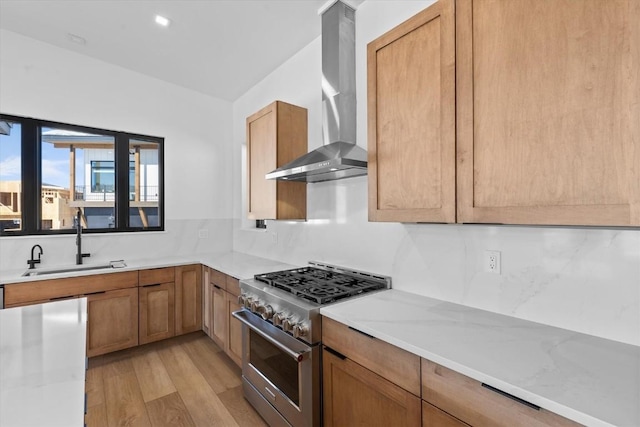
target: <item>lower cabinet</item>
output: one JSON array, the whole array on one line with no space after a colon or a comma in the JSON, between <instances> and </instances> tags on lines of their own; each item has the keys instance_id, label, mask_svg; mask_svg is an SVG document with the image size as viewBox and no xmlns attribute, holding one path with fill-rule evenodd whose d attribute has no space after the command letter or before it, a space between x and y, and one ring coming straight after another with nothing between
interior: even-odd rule
<instances>
[{"instance_id":1,"label":"lower cabinet","mask_svg":"<svg viewBox=\"0 0 640 427\"><path fill-rule=\"evenodd\" d=\"M242 324L232 316L233 312L238 310L242 307L236 302L240 292L238 280L214 269L208 268L205 272L207 288L205 292L205 308L209 307L209 311L204 313L203 317L207 326L205 330L212 339L237 365L241 367L242 341Z\"/></svg>"},{"instance_id":2,"label":"lower cabinet","mask_svg":"<svg viewBox=\"0 0 640 427\"><path fill-rule=\"evenodd\" d=\"M231 315L233 312L241 309L241 307L237 301L238 296L231 293L232 292L227 292L226 299L226 314L228 325L228 335L227 346L225 347L225 351L230 358L240 367L242 364L242 326L241 322Z\"/></svg>"},{"instance_id":3,"label":"lower cabinet","mask_svg":"<svg viewBox=\"0 0 640 427\"><path fill-rule=\"evenodd\" d=\"M329 318L322 318L323 365L323 413L325 426L383 426L464 427L576 427L580 424L512 396L426 359L422 359L415 355Z\"/></svg>"},{"instance_id":4,"label":"lower cabinet","mask_svg":"<svg viewBox=\"0 0 640 427\"><path fill-rule=\"evenodd\" d=\"M202 270L199 264L175 267L175 334L179 335L200 330L202 329Z\"/></svg>"},{"instance_id":5,"label":"lower cabinet","mask_svg":"<svg viewBox=\"0 0 640 427\"><path fill-rule=\"evenodd\" d=\"M354 329L325 317L322 321L322 340L325 346L323 352L323 417L325 426L388 426L392 425L413 426L421 426L420 371L420 361L419 357Z\"/></svg>"},{"instance_id":6,"label":"lower cabinet","mask_svg":"<svg viewBox=\"0 0 640 427\"><path fill-rule=\"evenodd\" d=\"M175 334L175 287L173 282L141 286L139 289L139 344L144 344L173 337Z\"/></svg>"},{"instance_id":7,"label":"lower cabinet","mask_svg":"<svg viewBox=\"0 0 640 427\"><path fill-rule=\"evenodd\" d=\"M329 426L421 426L421 399L370 370L365 368L349 359L325 348L323 352L323 383L324 425Z\"/></svg>"},{"instance_id":8,"label":"lower cabinet","mask_svg":"<svg viewBox=\"0 0 640 427\"><path fill-rule=\"evenodd\" d=\"M54 279L37 280L26 283L5 284L5 304L7 308L42 303L71 298L86 297L88 302L87 343L87 356L91 357L203 329L202 314L202 266L198 264L189 265ZM222 307L226 310L226 295Z\"/></svg>"},{"instance_id":9,"label":"lower cabinet","mask_svg":"<svg viewBox=\"0 0 640 427\"><path fill-rule=\"evenodd\" d=\"M91 357L131 347L138 345L138 288L127 288L86 295L88 316L87 329L87 356Z\"/></svg>"},{"instance_id":10,"label":"lower cabinet","mask_svg":"<svg viewBox=\"0 0 640 427\"><path fill-rule=\"evenodd\" d=\"M211 337L223 350L227 341L228 331L227 325L228 321L226 313L227 293L223 288L213 285L211 288L212 310L211 314L212 320L212 330Z\"/></svg>"}]
</instances>

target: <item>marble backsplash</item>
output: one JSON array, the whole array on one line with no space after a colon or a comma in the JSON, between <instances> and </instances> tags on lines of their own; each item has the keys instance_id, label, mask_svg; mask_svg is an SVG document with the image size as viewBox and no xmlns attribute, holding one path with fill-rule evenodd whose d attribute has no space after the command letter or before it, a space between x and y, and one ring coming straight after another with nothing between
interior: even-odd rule
<instances>
[{"instance_id":1,"label":"marble backsplash","mask_svg":"<svg viewBox=\"0 0 640 427\"><path fill-rule=\"evenodd\" d=\"M232 219L214 219L210 220L166 220L164 232L151 232L104 234L83 233L82 250L92 255L83 262L90 264L121 259L142 259L156 257L160 258L174 255L185 256L192 254L229 251L232 246ZM36 268L52 268L75 263L76 248L74 235L14 237L0 237L0 269L12 269L27 268L27 261L30 257L31 246L39 243L44 251L41 264Z\"/></svg>"},{"instance_id":2,"label":"marble backsplash","mask_svg":"<svg viewBox=\"0 0 640 427\"><path fill-rule=\"evenodd\" d=\"M426 296L640 346L640 229L557 227L495 226L476 225L373 223L367 221L367 186L364 177L308 185L308 222L268 221L266 232L244 228L247 222L237 220L234 227L234 250L296 265L304 265L311 259L392 276L394 288ZM484 272L483 262L486 250L501 251L501 275Z\"/></svg>"}]
</instances>

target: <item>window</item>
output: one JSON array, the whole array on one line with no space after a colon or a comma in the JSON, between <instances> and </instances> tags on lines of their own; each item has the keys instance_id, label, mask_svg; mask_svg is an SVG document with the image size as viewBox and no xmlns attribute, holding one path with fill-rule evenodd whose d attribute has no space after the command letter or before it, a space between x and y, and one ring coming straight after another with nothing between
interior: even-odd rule
<instances>
[{"instance_id":1,"label":"window","mask_svg":"<svg viewBox=\"0 0 640 427\"><path fill-rule=\"evenodd\" d=\"M0 235L22 235L67 233L74 232L75 215L80 209L86 231L109 232L163 230L163 138L152 137L13 116L0 115Z\"/></svg>"},{"instance_id":2,"label":"window","mask_svg":"<svg viewBox=\"0 0 640 427\"><path fill-rule=\"evenodd\" d=\"M112 161L91 161L91 193L115 193L115 163Z\"/></svg>"},{"instance_id":3,"label":"window","mask_svg":"<svg viewBox=\"0 0 640 427\"><path fill-rule=\"evenodd\" d=\"M18 233L22 231L21 201L22 189L22 128L20 123L0 117L0 195L0 234L11 233Z\"/></svg>"}]
</instances>

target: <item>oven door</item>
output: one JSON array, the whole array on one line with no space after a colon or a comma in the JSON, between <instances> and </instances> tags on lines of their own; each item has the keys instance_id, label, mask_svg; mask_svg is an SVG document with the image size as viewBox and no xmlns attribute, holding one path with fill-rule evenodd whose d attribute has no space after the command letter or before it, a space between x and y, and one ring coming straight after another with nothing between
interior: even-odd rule
<instances>
[{"instance_id":1,"label":"oven door","mask_svg":"<svg viewBox=\"0 0 640 427\"><path fill-rule=\"evenodd\" d=\"M311 346L294 338L248 310L242 309L232 315L243 323L243 332L242 374L245 381L245 396L269 423L296 426L320 426L320 345Z\"/></svg>"}]
</instances>

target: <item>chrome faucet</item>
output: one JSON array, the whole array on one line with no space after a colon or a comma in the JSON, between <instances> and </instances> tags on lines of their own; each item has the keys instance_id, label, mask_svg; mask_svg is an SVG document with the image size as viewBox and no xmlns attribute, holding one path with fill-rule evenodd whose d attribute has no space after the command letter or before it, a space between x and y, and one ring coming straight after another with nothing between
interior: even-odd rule
<instances>
[{"instance_id":1,"label":"chrome faucet","mask_svg":"<svg viewBox=\"0 0 640 427\"><path fill-rule=\"evenodd\" d=\"M83 264L83 257L90 257L90 253L82 253L81 242L82 244L82 225L81 221L82 213L80 208L78 208L76 216L76 241L77 249L76 260L76 264L79 265Z\"/></svg>"},{"instance_id":2,"label":"chrome faucet","mask_svg":"<svg viewBox=\"0 0 640 427\"><path fill-rule=\"evenodd\" d=\"M41 263L41 255L43 254L43 250L41 246L37 244L32 247L31 252L31 259L27 261L28 266L29 264L29 269L34 269L35 264L37 264ZM38 260L34 259L34 252L37 247L39 249L38 258Z\"/></svg>"}]
</instances>

